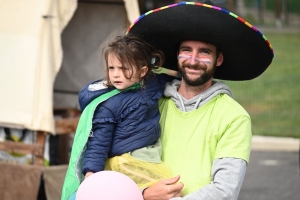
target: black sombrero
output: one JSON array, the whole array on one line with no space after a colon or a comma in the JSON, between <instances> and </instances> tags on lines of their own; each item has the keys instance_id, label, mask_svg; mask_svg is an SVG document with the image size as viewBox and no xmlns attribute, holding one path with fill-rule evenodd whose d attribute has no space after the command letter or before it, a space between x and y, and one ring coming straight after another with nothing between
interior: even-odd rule
<instances>
[{"instance_id":1,"label":"black sombrero","mask_svg":"<svg viewBox=\"0 0 300 200\"><path fill-rule=\"evenodd\" d=\"M249 80L257 77L263 73L271 63L274 56L274 52L270 43L264 35L256 28L240 17L224 9L212 5L210 1L205 1L211 5L198 2L181 2L152 10L140 16L128 29L127 33L137 35L143 38L160 49L165 53L166 59L164 67L170 69L177 70L177 45L184 40L197 40L213 44L219 47L223 53L224 57L224 63L219 67L217 67L214 78L226 80Z\"/></svg>"}]
</instances>

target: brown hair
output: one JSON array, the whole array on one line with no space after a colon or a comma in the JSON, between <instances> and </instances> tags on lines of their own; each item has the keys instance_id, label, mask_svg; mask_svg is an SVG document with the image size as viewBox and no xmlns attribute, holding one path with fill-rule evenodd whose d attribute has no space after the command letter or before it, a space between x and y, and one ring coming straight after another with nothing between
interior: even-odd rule
<instances>
[{"instance_id":1,"label":"brown hair","mask_svg":"<svg viewBox=\"0 0 300 200\"><path fill-rule=\"evenodd\" d=\"M143 66L147 66L148 70L146 74L142 79L146 79L152 74L153 74L152 70L158 70L163 65L164 61L164 56L163 52L156 49L156 48L137 36L129 34L122 36L117 36L112 42L108 44L108 48L104 51L104 56L106 64L106 68L105 73L107 82L107 86L112 86L109 78L108 67L108 56L113 53L120 61L122 65L127 67L127 68L131 69L131 74L124 73L125 77L129 79L132 78L133 67L135 67L137 75L140 77L141 69ZM140 78L140 82L143 80Z\"/></svg>"}]
</instances>

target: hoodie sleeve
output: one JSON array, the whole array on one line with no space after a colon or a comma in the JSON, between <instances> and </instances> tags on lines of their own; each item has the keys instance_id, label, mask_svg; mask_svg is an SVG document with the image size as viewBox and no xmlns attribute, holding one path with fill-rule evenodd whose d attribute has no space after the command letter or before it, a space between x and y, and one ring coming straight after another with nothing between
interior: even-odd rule
<instances>
[{"instance_id":1,"label":"hoodie sleeve","mask_svg":"<svg viewBox=\"0 0 300 200\"><path fill-rule=\"evenodd\" d=\"M212 167L212 175L213 179L211 184L207 185L199 190L196 191L183 197L172 198L171 200L230 200L237 200L244 178L246 171L247 163L244 159L226 158L220 159L215 159Z\"/></svg>"},{"instance_id":2,"label":"hoodie sleeve","mask_svg":"<svg viewBox=\"0 0 300 200\"><path fill-rule=\"evenodd\" d=\"M89 137L83 161L82 174L86 174L88 172L98 172L104 170L105 165L111 145L116 121L112 113L109 109L104 106L99 106L96 110L96 114L93 120L92 132Z\"/></svg>"}]
</instances>

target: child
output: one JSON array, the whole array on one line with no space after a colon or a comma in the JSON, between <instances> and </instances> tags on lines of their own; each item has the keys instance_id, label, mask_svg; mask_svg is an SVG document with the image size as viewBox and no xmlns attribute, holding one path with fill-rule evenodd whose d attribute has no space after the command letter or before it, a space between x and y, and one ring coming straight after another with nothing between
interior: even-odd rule
<instances>
[{"instance_id":1,"label":"child","mask_svg":"<svg viewBox=\"0 0 300 200\"><path fill-rule=\"evenodd\" d=\"M152 70L159 70L158 66L162 66L164 59L164 54L136 36L130 35L116 37L114 41L108 45L108 49L104 53L106 64L106 76L104 80L96 81L88 85L82 89L79 95L80 106L83 111L96 98L116 89L121 92L102 102L95 110L92 120L92 129L90 133L84 154L81 171L86 178L92 174L104 170L111 170L118 171L125 174L134 180L141 189L149 186L162 178L171 178L172 176L170 172L160 159L161 154L160 135L160 127L159 123L160 115L158 107L158 100L162 97L164 89L165 83L173 80L175 78L164 74L154 74Z\"/></svg>"}]
</instances>

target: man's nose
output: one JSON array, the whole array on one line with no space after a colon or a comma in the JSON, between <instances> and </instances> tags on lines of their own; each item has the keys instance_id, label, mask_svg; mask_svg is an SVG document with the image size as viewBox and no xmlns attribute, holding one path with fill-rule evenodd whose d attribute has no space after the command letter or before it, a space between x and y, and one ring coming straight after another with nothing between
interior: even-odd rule
<instances>
[{"instance_id":1,"label":"man's nose","mask_svg":"<svg viewBox=\"0 0 300 200\"><path fill-rule=\"evenodd\" d=\"M199 58L197 57L197 53L195 52L193 53L192 53L190 61L190 64L193 65L197 63L199 63Z\"/></svg>"}]
</instances>

